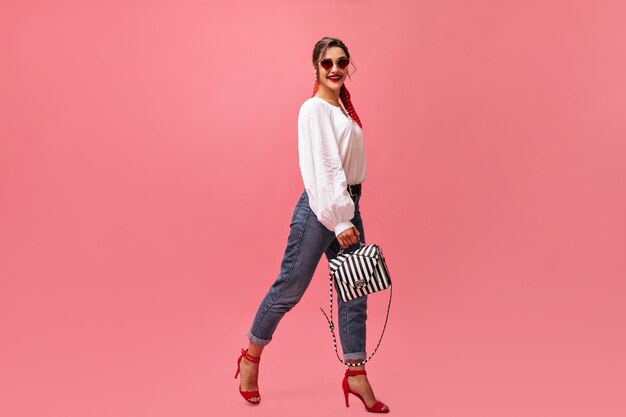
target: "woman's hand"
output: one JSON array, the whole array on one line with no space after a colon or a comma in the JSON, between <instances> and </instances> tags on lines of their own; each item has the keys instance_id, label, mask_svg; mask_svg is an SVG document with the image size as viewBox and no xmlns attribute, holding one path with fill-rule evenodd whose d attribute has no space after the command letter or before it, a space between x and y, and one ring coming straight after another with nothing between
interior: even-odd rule
<instances>
[{"instance_id":1,"label":"woman's hand","mask_svg":"<svg viewBox=\"0 0 626 417\"><path fill-rule=\"evenodd\" d=\"M352 245L357 243L360 239L360 233L356 227L352 227L347 229L338 235L337 239L341 247L345 249Z\"/></svg>"}]
</instances>

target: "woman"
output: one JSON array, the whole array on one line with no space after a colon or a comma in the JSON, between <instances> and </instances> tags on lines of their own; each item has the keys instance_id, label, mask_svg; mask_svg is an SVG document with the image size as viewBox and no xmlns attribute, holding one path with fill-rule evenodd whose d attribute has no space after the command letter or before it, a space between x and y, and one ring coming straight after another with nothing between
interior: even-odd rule
<instances>
[{"instance_id":1,"label":"woman","mask_svg":"<svg viewBox=\"0 0 626 417\"><path fill-rule=\"evenodd\" d=\"M238 359L236 376L241 373L240 393L250 403L259 404L261 398L258 389L258 368L262 351L269 341L283 315L296 305L309 285L323 253L330 260L336 256L340 249L365 241L359 206L361 183L366 179L366 164L361 123L351 102L349 93L344 84L350 57L347 47L340 39L325 37L314 46L312 61L315 73L313 96L305 101L300 108L298 120L298 143L300 168L305 188L294 209L289 236L279 275L261 303L248 334L249 346ZM365 359L367 296L345 302L338 296L339 333L346 363L359 363ZM342 384L346 403L348 407L348 394L352 393L363 402L368 411L382 413L390 411L387 406L376 400L365 371L365 366L348 366ZM341 108L340 99L347 110Z\"/></svg>"}]
</instances>

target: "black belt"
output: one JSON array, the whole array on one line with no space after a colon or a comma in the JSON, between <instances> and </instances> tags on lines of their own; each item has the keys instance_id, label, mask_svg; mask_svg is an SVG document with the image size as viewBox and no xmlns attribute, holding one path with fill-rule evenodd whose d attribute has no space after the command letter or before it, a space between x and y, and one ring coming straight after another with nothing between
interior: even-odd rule
<instances>
[{"instance_id":1,"label":"black belt","mask_svg":"<svg viewBox=\"0 0 626 417\"><path fill-rule=\"evenodd\" d=\"M348 185L347 188L348 191L351 196L360 195L361 193L361 185L360 183L358 184Z\"/></svg>"}]
</instances>

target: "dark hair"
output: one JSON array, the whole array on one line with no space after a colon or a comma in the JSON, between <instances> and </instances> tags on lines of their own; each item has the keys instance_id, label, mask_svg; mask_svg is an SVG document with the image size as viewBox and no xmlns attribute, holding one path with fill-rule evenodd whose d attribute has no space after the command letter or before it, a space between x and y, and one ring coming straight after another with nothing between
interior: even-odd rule
<instances>
[{"instance_id":1,"label":"dark hair","mask_svg":"<svg viewBox=\"0 0 626 417\"><path fill-rule=\"evenodd\" d=\"M345 53L347 58L350 59L350 54L347 47L340 39L329 37L324 37L316 43L312 55L312 62L316 70L316 80L315 82L312 96L314 96L318 90L319 86L319 70L318 63L329 47L340 47ZM357 114L351 101L350 94L347 89L344 82L340 90L340 99L346 109L350 115L359 125L362 129L362 124ZM350 77L350 73L348 73L348 77Z\"/></svg>"}]
</instances>

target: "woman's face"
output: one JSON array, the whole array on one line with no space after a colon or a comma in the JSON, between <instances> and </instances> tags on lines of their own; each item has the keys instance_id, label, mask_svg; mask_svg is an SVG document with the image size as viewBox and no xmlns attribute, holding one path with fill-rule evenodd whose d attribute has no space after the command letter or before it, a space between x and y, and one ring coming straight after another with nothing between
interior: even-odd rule
<instances>
[{"instance_id":1,"label":"woman's face","mask_svg":"<svg viewBox=\"0 0 626 417\"><path fill-rule=\"evenodd\" d=\"M326 51L323 57L319 59L316 65L317 69L319 83L321 87L322 85L331 90L336 90L338 93L346 78L348 67L342 69L337 65L337 61L341 58L348 59L343 49L339 47L329 47ZM332 62L332 66L330 69L326 70L319 62L325 59L330 59Z\"/></svg>"}]
</instances>

